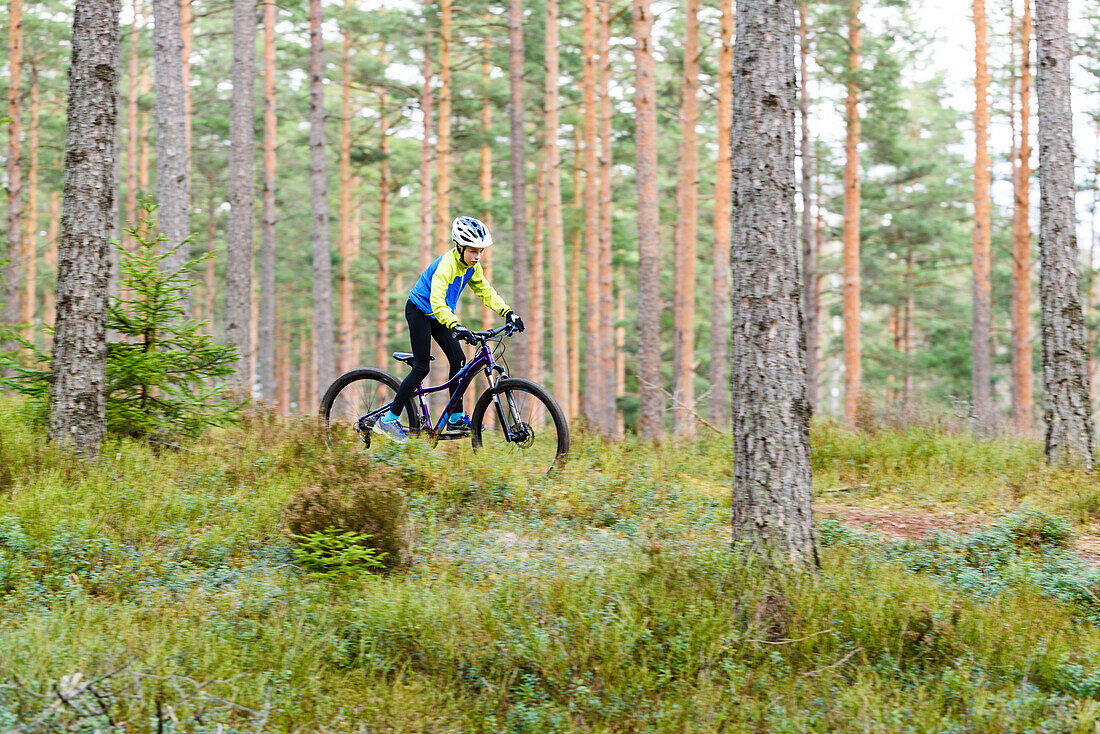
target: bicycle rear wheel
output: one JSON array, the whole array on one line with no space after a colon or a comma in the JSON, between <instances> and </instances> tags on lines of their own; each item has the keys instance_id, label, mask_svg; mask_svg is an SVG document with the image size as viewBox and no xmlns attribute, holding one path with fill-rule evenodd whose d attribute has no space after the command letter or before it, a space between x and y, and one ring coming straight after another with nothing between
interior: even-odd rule
<instances>
[{"instance_id":1,"label":"bicycle rear wheel","mask_svg":"<svg viewBox=\"0 0 1100 734\"><path fill-rule=\"evenodd\" d=\"M391 374L382 370L365 368L350 371L337 378L329 387L322 399L319 413L325 423L330 442L341 435L358 435L363 442L370 446L370 430L376 419L365 417L392 402L399 386L399 381ZM404 419L407 426L417 428L417 422L410 402L406 407Z\"/></svg>"},{"instance_id":2,"label":"bicycle rear wheel","mask_svg":"<svg viewBox=\"0 0 1100 734\"><path fill-rule=\"evenodd\" d=\"M569 452L569 436L567 423L563 412L553 396L538 384L522 378L507 378L500 381L495 389L486 390L479 398L471 415L472 431L471 439L474 450L485 448L511 451L515 460L524 462L541 471L548 472L563 465Z\"/></svg>"}]
</instances>

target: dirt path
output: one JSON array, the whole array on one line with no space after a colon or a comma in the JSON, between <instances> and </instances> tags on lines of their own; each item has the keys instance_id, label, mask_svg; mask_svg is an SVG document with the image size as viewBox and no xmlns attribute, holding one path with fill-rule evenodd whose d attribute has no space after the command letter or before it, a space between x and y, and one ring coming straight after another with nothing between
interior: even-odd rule
<instances>
[{"instance_id":1,"label":"dirt path","mask_svg":"<svg viewBox=\"0 0 1100 734\"><path fill-rule=\"evenodd\" d=\"M834 519L853 529L869 531L887 540L923 540L936 531L948 530L963 534L988 527L994 519L984 514L972 515L953 513L930 513L913 511L863 508L827 503L814 503L815 515L820 519ZM1075 551L1093 567L1100 567L1100 528L1090 528L1089 532L1079 535L1074 541Z\"/></svg>"}]
</instances>

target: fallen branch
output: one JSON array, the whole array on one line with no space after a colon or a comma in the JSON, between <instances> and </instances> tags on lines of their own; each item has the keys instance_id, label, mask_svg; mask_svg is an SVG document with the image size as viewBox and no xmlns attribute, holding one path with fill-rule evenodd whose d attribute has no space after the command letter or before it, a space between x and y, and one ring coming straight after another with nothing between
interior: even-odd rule
<instances>
[{"instance_id":1,"label":"fallen branch","mask_svg":"<svg viewBox=\"0 0 1100 734\"><path fill-rule=\"evenodd\" d=\"M838 667L844 664L856 654L862 651L862 647L857 647L840 659L833 663L825 667L810 671L800 673L801 676L807 677L816 675Z\"/></svg>"}]
</instances>

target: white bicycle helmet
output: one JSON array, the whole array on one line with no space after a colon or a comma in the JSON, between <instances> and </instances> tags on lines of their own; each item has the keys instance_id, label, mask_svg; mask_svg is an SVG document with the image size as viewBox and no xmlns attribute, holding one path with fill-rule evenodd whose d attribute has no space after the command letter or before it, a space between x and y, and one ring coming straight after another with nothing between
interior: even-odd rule
<instances>
[{"instance_id":1,"label":"white bicycle helmet","mask_svg":"<svg viewBox=\"0 0 1100 734\"><path fill-rule=\"evenodd\" d=\"M470 247L476 249L484 249L492 245L493 241L488 229L483 222L475 218L463 216L453 219L451 233L452 242L459 247Z\"/></svg>"}]
</instances>

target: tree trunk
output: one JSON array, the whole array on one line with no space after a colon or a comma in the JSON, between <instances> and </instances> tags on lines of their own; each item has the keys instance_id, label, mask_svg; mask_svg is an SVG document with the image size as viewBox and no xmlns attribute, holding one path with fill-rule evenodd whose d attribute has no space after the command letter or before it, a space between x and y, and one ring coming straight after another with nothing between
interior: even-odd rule
<instances>
[{"instance_id":1,"label":"tree trunk","mask_svg":"<svg viewBox=\"0 0 1100 734\"><path fill-rule=\"evenodd\" d=\"M730 129L732 122L732 76L734 13L732 0L722 0L721 37L718 79L718 128L714 221L714 241L712 253L713 277L710 312L710 350L709 389L711 397L707 418L714 426L725 427L729 422L729 319L730 195L731 170Z\"/></svg>"},{"instance_id":2,"label":"tree trunk","mask_svg":"<svg viewBox=\"0 0 1100 734\"><path fill-rule=\"evenodd\" d=\"M157 216L159 232L168 239L162 243L162 252L178 248L161 263L167 272L176 272L190 260L190 244L184 241L190 236L189 217L190 181L184 129L185 113L182 62L183 56L180 0L153 0L154 24L154 68L157 195L158 201ZM247 21L236 16L254 10L254 0L234 0L235 51L234 70L239 73L237 54L245 52L244 39L236 40L237 24ZM254 34L247 32L254 20L249 14L246 27L239 30L246 33L249 45ZM249 101L247 122L251 131L251 85L247 89ZM252 80L250 72L248 78L234 76L234 87ZM251 208L251 183L247 202ZM251 171L251 151L249 147L249 171ZM250 44L248 54L254 53ZM233 195L231 190L230 199L232 205ZM242 108L237 114L245 114ZM231 110L231 125L234 118Z\"/></svg>"},{"instance_id":3,"label":"tree trunk","mask_svg":"<svg viewBox=\"0 0 1100 734\"><path fill-rule=\"evenodd\" d=\"M626 288L621 265L617 270L617 279L619 286L616 297L615 357L615 365L616 385L615 390L616 404L620 404L625 396L625 373L626 355L625 346L626 300L625 296ZM619 409L616 413L615 434L617 438L623 438L625 431L624 413Z\"/></svg>"},{"instance_id":4,"label":"tree trunk","mask_svg":"<svg viewBox=\"0 0 1100 734\"><path fill-rule=\"evenodd\" d=\"M596 0L584 0L584 12L582 25L584 184L585 309L585 374L583 399L584 415L590 429L601 432L604 401L602 367L600 348L599 209L597 145L597 93Z\"/></svg>"},{"instance_id":5,"label":"tree trunk","mask_svg":"<svg viewBox=\"0 0 1100 734\"><path fill-rule=\"evenodd\" d=\"M453 0L440 0L441 23L440 30L440 76L437 156L437 200L435 218L437 225L436 248L440 254L450 248L450 231L451 221L449 192L450 188L451 102L452 91L451 86L452 71L450 50L451 36L451 23Z\"/></svg>"},{"instance_id":6,"label":"tree trunk","mask_svg":"<svg viewBox=\"0 0 1100 734\"><path fill-rule=\"evenodd\" d=\"M529 266L526 211L525 177L526 173L525 148L523 80L524 68L523 10L521 0L509 0L508 5L510 102L509 107L510 129L510 160L513 230L513 294L509 302L518 315L530 318L529 297L526 281L529 277ZM514 342L515 360L518 374L523 375L530 371L530 348L526 340L517 338Z\"/></svg>"},{"instance_id":7,"label":"tree trunk","mask_svg":"<svg viewBox=\"0 0 1100 734\"><path fill-rule=\"evenodd\" d=\"M569 399L569 415L575 418L581 414L580 407L580 278L582 251L582 213L583 193L581 173L583 157L580 126L574 125L573 170L572 233L568 292L570 296L568 303Z\"/></svg>"},{"instance_id":8,"label":"tree trunk","mask_svg":"<svg viewBox=\"0 0 1100 734\"><path fill-rule=\"evenodd\" d=\"M860 299L860 232L861 188L858 145L861 133L861 125L858 108L859 87L856 77L860 70L861 26L859 18L860 0L851 0L849 15L849 59L845 116L846 120L846 161L844 178L843 251L843 310L845 377L844 413L848 426L855 428L861 388Z\"/></svg>"},{"instance_id":9,"label":"tree trunk","mask_svg":"<svg viewBox=\"0 0 1100 734\"><path fill-rule=\"evenodd\" d=\"M1039 113L1040 235L1040 292L1042 316L1042 356L1044 385L1045 449L1048 462L1064 464L1077 464L1091 471L1093 460L1093 441L1086 333L1080 299L1080 278L1076 237L1074 162L1070 92L1071 39L1069 35L1066 0L1035 0L1037 68L1036 88Z\"/></svg>"},{"instance_id":10,"label":"tree trunk","mask_svg":"<svg viewBox=\"0 0 1100 734\"><path fill-rule=\"evenodd\" d=\"M352 258L350 252L350 225L352 201L350 156L351 144L351 32L346 26L343 31L342 63L340 144L339 151L339 222L338 245L340 268L337 277L338 321L337 333L338 361L337 373L342 374L353 367L353 344L355 332L354 299L352 276ZM353 5L352 0L344 0L345 13L349 15ZM384 53L381 61L384 69Z\"/></svg>"},{"instance_id":11,"label":"tree trunk","mask_svg":"<svg viewBox=\"0 0 1100 734\"><path fill-rule=\"evenodd\" d=\"M433 101L431 85L431 34L429 30L425 35L424 56L422 69L423 83L421 90L420 102L423 118L420 167L420 230L419 267L422 272L432 262L432 248L431 244L434 218L432 210L431 147L430 141ZM425 0L425 15L430 7L432 0Z\"/></svg>"},{"instance_id":12,"label":"tree trunk","mask_svg":"<svg viewBox=\"0 0 1100 734\"><path fill-rule=\"evenodd\" d=\"M139 142L138 169L138 190L143 195L149 195L149 146L150 134L149 113L142 111L139 116L140 117L138 138ZM139 75L139 99L146 97L151 90L147 65L142 65Z\"/></svg>"},{"instance_id":13,"label":"tree trunk","mask_svg":"<svg viewBox=\"0 0 1100 734\"><path fill-rule=\"evenodd\" d=\"M530 344L530 360L531 368L526 376L536 382L542 383L543 359L542 349L544 338L543 299L544 245L546 171L545 155L540 153L536 166L537 171L533 231L533 245L530 274L527 280L530 284L530 324L527 337Z\"/></svg>"},{"instance_id":14,"label":"tree trunk","mask_svg":"<svg viewBox=\"0 0 1100 734\"><path fill-rule=\"evenodd\" d=\"M253 379L249 369L251 349L250 328L252 316L253 192L253 162L254 134L253 119L255 23L255 0L233 0L233 34L232 93L230 108L230 137L228 195L230 209L227 228L226 301L226 341L238 350L236 373L231 380L234 389L243 395L251 394Z\"/></svg>"},{"instance_id":15,"label":"tree trunk","mask_svg":"<svg viewBox=\"0 0 1100 734\"><path fill-rule=\"evenodd\" d=\"M298 401L298 414L308 416L314 414L316 407L313 384L316 374L314 365L315 353L312 343L310 326L307 318L303 324L299 342Z\"/></svg>"},{"instance_id":16,"label":"tree trunk","mask_svg":"<svg viewBox=\"0 0 1100 734\"><path fill-rule=\"evenodd\" d=\"M46 269L45 277L56 283L56 279L58 259L59 197L56 191L51 194L49 220L47 232L47 244L44 258ZM56 319L56 301L54 288L47 287L44 292L44 307L43 324L49 327L53 327ZM51 341L48 336L44 341L48 345Z\"/></svg>"},{"instance_id":17,"label":"tree trunk","mask_svg":"<svg viewBox=\"0 0 1100 734\"><path fill-rule=\"evenodd\" d=\"M601 363L599 373L602 380L598 387L602 398L601 403L600 432L606 439L620 438L616 434L616 417L617 411L614 332L615 312L613 277L612 220L612 107L609 89L611 74L610 48L611 0L600 0L599 56L599 100L600 149L599 164L599 255L598 259L600 347L597 356Z\"/></svg>"},{"instance_id":18,"label":"tree trunk","mask_svg":"<svg viewBox=\"0 0 1100 734\"><path fill-rule=\"evenodd\" d=\"M651 39L653 20L649 0L633 0L633 17L635 72L635 122L638 242L638 286L637 309L639 343L638 356L639 407L638 434L644 441L660 440L663 428L662 411L660 328L661 299L660 294L660 257L658 235L659 222L656 95L655 66Z\"/></svg>"},{"instance_id":19,"label":"tree trunk","mask_svg":"<svg viewBox=\"0 0 1100 734\"><path fill-rule=\"evenodd\" d=\"M129 58L128 73L129 71L127 125L126 221L137 227L138 145L141 134L138 123L139 73L138 25L140 16L140 7L139 0L133 0L133 17L128 34ZM128 235L126 241L127 247L131 250L137 245Z\"/></svg>"},{"instance_id":20,"label":"tree trunk","mask_svg":"<svg viewBox=\"0 0 1100 734\"><path fill-rule=\"evenodd\" d=\"M7 261L4 266L5 274L5 302L3 312L3 322L16 323L20 315L22 202L21 160L22 114L21 108L22 80L21 68L23 51L22 32L22 0L9 0L9 76L7 124L9 144L7 166L8 179L7 194Z\"/></svg>"},{"instance_id":21,"label":"tree trunk","mask_svg":"<svg viewBox=\"0 0 1100 734\"><path fill-rule=\"evenodd\" d=\"M991 387L991 316L990 267L991 218L990 209L990 164L988 146L989 103L988 99L987 36L984 0L972 0L975 32L975 92L976 98L974 116L975 138L973 244L972 269L973 274L972 359L972 394L974 415L979 432L988 435L994 430L995 419Z\"/></svg>"},{"instance_id":22,"label":"tree trunk","mask_svg":"<svg viewBox=\"0 0 1100 734\"><path fill-rule=\"evenodd\" d=\"M214 185L214 171L210 170L207 174L208 195L207 210L207 244L206 251L209 256L206 261L204 277L204 311L205 317L208 321L208 333L214 336L215 310L215 296L216 284L215 271L216 237L216 199Z\"/></svg>"},{"instance_id":23,"label":"tree trunk","mask_svg":"<svg viewBox=\"0 0 1100 734\"><path fill-rule=\"evenodd\" d=\"M106 379L107 264L112 211L117 191L115 158L119 93L120 45L118 0L77 0L74 11L67 117L63 209L60 240L57 290L57 313L49 394L49 437L63 444L71 444L84 456L97 456L106 431L105 405Z\"/></svg>"},{"instance_id":24,"label":"tree trunk","mask_svg":"<svg viewBox=\"0 0 1100 734\"><path fill-rule=\"evenodd\" d=\"M802 207L801 226L803 299L805 320L807 398L812 409L818 409L819 365L816 358L819 336L816 319L811 316L817 312L815 280L817 268L815 257L812 210L813 176L814 163L809 128L808 58L809 54L806 23L807 7L806 1L802 0L798 6L799 15L800 63L799 86L799 115L801 123L801 189Z\"/></svg>"},{"instance_id":25,"label":"tree trunk","mask_svg":"<svg viewBox=\"0 0 1100 734\"><path fill-rule=\"evenodd\" d=\"M274 397L277 413L280 417L289 417L290 393L290 340L285 325L280 323L277 328L276 335L275 370L275 384Z\"/></svg>"},{"instance_id":26,"label":"tree trunk","mask_svg":"<svg viewBox=\"0 0 1100 734\"><path fill-rule=\"evenodd\" d=\"M811 504L812 496L809 461L809 416L802 337L798 245L795 223L794 182L796 81L793 56L796 36L794 0L742 0L737 9L734 61L732 196L732 302L740 306L733 309L731 353L734 454L733 507L733 542L772 567L811 567L817 565Z\"/></svg>"},{"instance_id":27,"label":"tree trunk","mask_svg":"<svg viewBox=\"0 0 1100 734\"><path fill-rule=\"evenodd\" d=\"M545 147L546 151L548 219L547 223L550 294L551 312L559 317L567 312L566 272L561 187L561 161L558 135L560 107L558 89L560 81L559 44L559 31L560 19L559 0L546 0L545 68ZM571 420L569 361L568 331L554 326L551 336L553 389L567 411L567 418Z\"/></svg>"},{"instance_id":28,"label":"tree trunk","mask_svg":"<svg viewBox=\"0 0 1100 734\"><path fill-rule=\"evenodd\" d=\"M492 153L490 144L491 136L491 117L490 82L491 66L490 61L492 40L487 32L482 41L481 89L482 93L481 122L482 142L480 148L479 193L481 204L481 219L492 232L492 219L490 205L492 194ZM481 263L484 276L491 282L492 276L491 257L492 249L484 250ZM482 309L481 329L486 330L492 328L495 315L488 309ZM491 22L491 15L487 14L482 17L487 28Z\"/></svg>"},{"instance_id":29,"label":"tree trunk","mask_svg":"<svg viewBox=\"0 0 1100 734\"><path fill-rule=\"evenodd\" d=\"M1029 222L1031 169L1030 164L1030 100L1031 84L1030 45L1032 33L1031 1L1024 0L1023 15L1021 26L1020 103L1020 134L1014 178L1012 297L1013 424L1016 431L1023 434L1030 434L1032 427L1032 355L1031 332L1031 231Z\"/></svg>"},{"instance_id":30,"label":"tree trunk","mask_svg":"<svg viewBox=\"0 0 1100 734\"><path fill-rule=\"evenodd\" d=\"M263 86L264 102L263 125L263 170L260 271L259 314L259 369L263 400L269 403L278 403L276 375L276 297L275 264L276 257L275 228L276 219L275 202L277 123L275 87L275 35L276 7L272 2L263 7Z\"/></svg>"},{"instance_id":31,"label":"tree trunk","mask_svg":"<svg viewBox=\"0 0 1100 734\"><path fill-rule=\"evenodd\" d=\"M182 74L183 86L184 120L183 130L184 134L184 148L187 160L190 162L192 133L192 98L190 86L191 82L191 65L190 58L193 46L193 28L194 18L192 4L192 0L180 0L182 53Z\"/></svg>"},{"instance_id":32,"label":"tree trunk","mask_svg":"<svg viewBox=\"0 0 1100 734\"><path fill-rule=\"evenodd\" d=\"M380 125L379 131L381 156L379 163L379 213L378 272L377 276L378 290L376 313L376 363L381 369L389 362L388 326L390 322L389 311L389 288L390 272L389 255L390 201L389 138L386 104L385 86L380 88L379 101Z\"/></svg>"},{"instance_id":33,"label":"tree trunk","mask_svg":"<svg viewBox=\"0 0 1100 734\"><path fill-rule=\"evenodd\" d=\"M28 191L24 234L21 251L21 258L24 265L23 281L24 285L20 305L20 323L26 326L25 338L33 338L35 304L36 261L37 221L38 157L39 139L39 86L37 70L32 63L31 74L30 124L28 133L29 153L29 161L27 187Z\"/></svg>"},{"instance_id":34,"label":"tree trunk","mask_svg":"<svg viewBox=\"0 0 1100 734\"><path fill-rule=\"evenodd\" d=\"M314 325L312 337L314 344L314 390L325 390L334 378L334 363L331 266L329 235L327 172L325 154L324 59L321 0L310 0L310 121L311 235L313 251L313 305Z\"/></svg>"},{"instance_id":35,"label":"tree trunk","mask_svg":"<svg viewBox=\"0 0 1100 734\"><path fill-rule=\"evenodd\" d=\"M687 0L685 10L685 36L680 120L682 132L680 158L680 177L677 193L677 221L674 249L675 274L674 279L673 394L672 427L676 437L692 437L695 432L694 403L694 322L697 195L697 171L696 126L698 118L698 0Z\"/></svg>"}]
</instances>

